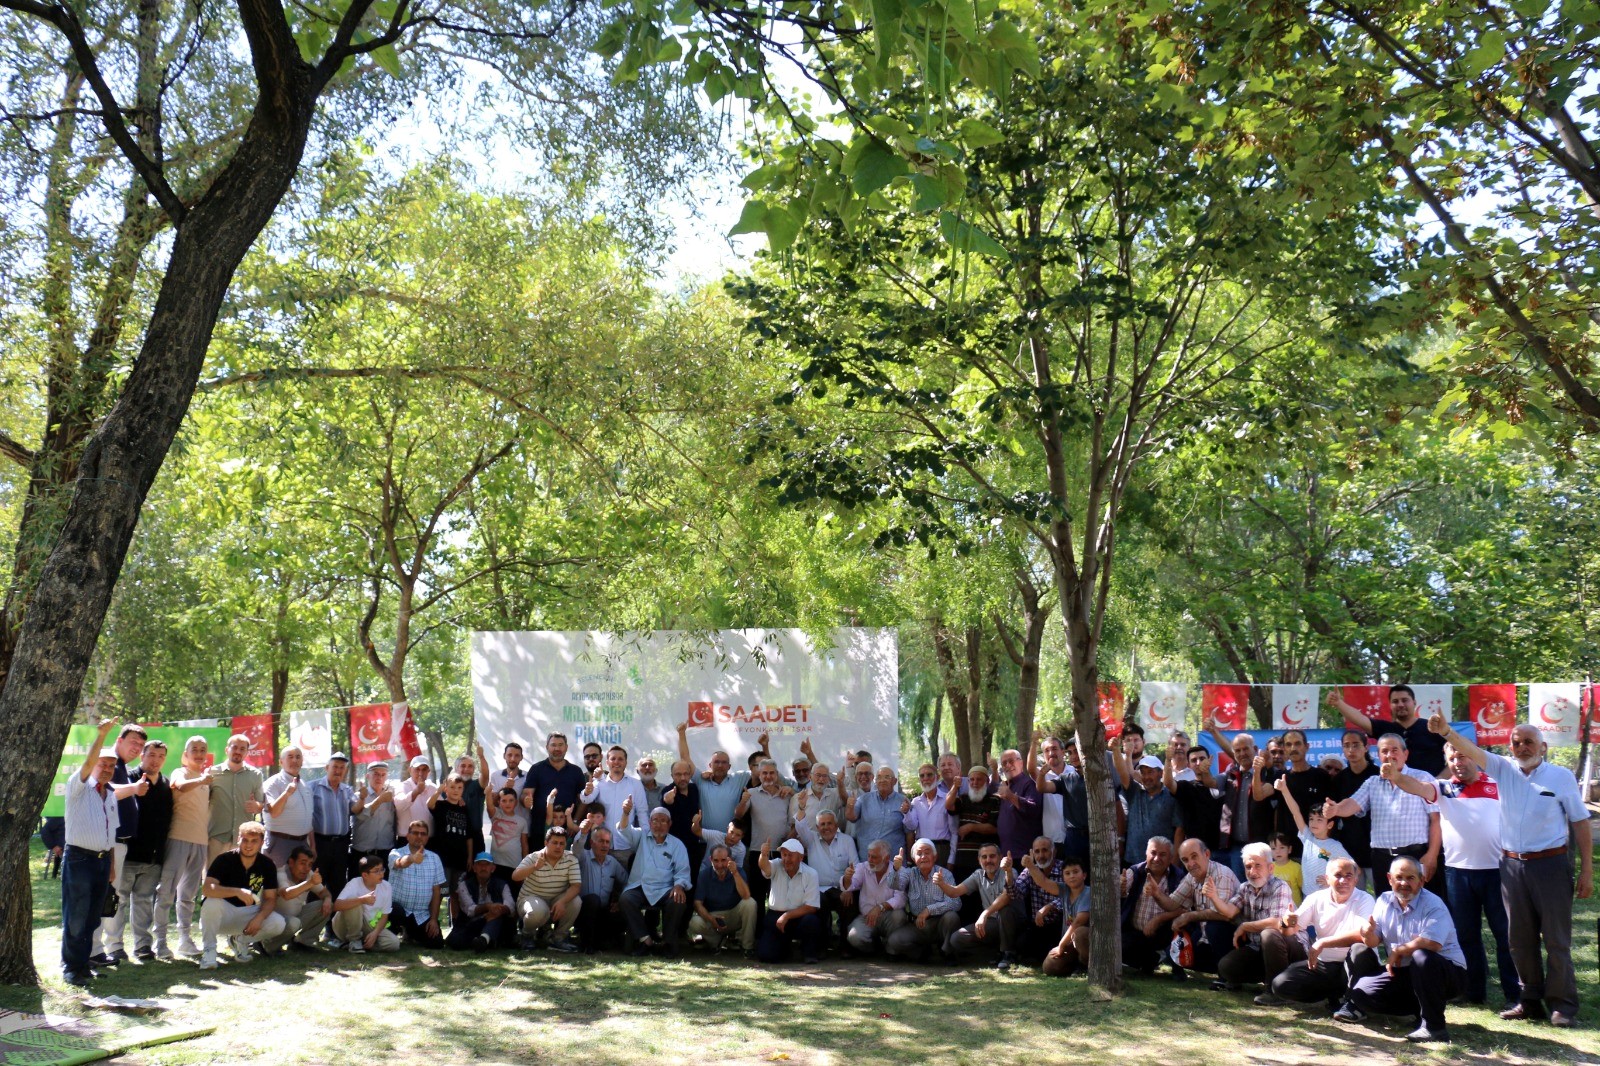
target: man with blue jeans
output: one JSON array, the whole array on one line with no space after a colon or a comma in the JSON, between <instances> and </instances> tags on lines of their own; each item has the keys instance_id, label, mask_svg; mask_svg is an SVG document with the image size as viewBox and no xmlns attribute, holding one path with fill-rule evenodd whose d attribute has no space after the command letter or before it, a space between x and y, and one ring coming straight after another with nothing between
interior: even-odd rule
<instances>
[{"instance_id":1,"label":"man with blue jeans","mask_svg":"<svg viewBox=\"0 0 1600 1066\"><path fill-rule=\"evenodd\" d=\"M1446 760L1454 776L1438 785L1447 891L1447 900L1467 962L1467 1001L1482 1005L1487 999L1487 961L1481 926L1485 921L1495 942L1499 977L1506 1008L1520 1003L1521 988L1509 946L1507 914L1502 896L1500 866L1502 858L1501 811L1498 784L1459 749L1449 748Z\"/></svg>"},{"instance_id":2,"label":"man with blue jeans","mask_svg":"<svg viewBox=\"0 0 1600 1066\"><path fill-rule=\"evenodd\" d=\"M71 984L84 985L97 974L90 967L92 938L99 926L107 891L115 875L113 854L119 823L117 801L110 782L117 763L116 753L100 754L107 735L115 724L114 719L101 720L96 739L91 743L79 772L69 775L66 786L65 837L61 874L63 935L62 958L64 980Z\"/></svg>"}]
</instances>

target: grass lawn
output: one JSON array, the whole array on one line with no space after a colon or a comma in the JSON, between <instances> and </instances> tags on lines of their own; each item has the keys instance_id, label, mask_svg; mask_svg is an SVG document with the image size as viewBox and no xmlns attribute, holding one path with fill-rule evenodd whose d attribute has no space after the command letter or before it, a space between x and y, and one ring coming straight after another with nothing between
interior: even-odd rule
<instances>
[{"instance_id":1,"label":"grass lawn","mask_svg":"<svg viewBox=\"0 0 1600 1066\"><path fill-rule=\"evenodd\" d=\"M1255 1007L1244 994L1211 993L1201 981L1138 980L1114 1003L1095 999L1082 980L853 962L765 969L741 964L497 953L483 956L404 950L396 956L299 955L201 973L191 961L125 965L94 985L95 994L163 998L174 1008L155 1022L218 1027L213 1036L135 1053L145 1063L330 1063L351 1051L393 1062L551 1063L574 1060L593 1066L671 1062L846 1064L869 1058L946 1066L1065 1062L1234 1064L1258 1061L1600 1063L1600 982L1597 978L1595 926L1600 904L1580 904L1576 947L1585 1012L1576 1031L1501 1021L1490 1009L1454 1007L1449 1013L1455 1043L1447 1049L1420 1050L1402 1042L1406 1018L1366 1027L1343 1027L1318 1014ZM41 879L35 863L35 955L46 984L40 989L0 988L0 1008L84 1015L84 994L59 980L59 884Z\"/></svg>"}]
</instances>

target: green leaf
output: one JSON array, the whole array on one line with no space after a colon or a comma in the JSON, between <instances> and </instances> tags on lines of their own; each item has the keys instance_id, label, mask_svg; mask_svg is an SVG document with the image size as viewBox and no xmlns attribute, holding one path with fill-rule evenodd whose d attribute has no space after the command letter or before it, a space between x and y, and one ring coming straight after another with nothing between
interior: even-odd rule
<instances>
[{"instance_id":1,"label":"green leaf","mask_svg":"<svg viewBox=\"0 0 1600 1066\"><path fill-rule=\"evenodd\" d=\"M752 199L745 203L738 221L728 232L729 236L751 233L767 233L767 221L770 209L766 203L758 199Z\"/></svg>"},{"instance_id":2,"label":"green leaf","mask_svg":"<svg viewBox=\"0 0 1600 1066\"><path fill-rule=\"evenodd\" d=\"M604 58L610 58L617 54L623 47L626 41L628 30L628 23L621 18L606 26L597 39L591 49L594 53Z\"/></svg>"},{"instance_id":3,"label":"green leaf","mask_svg":"<svg viewBox=\"0 0 1600 1066\"><path fill-rule=\"evenodd\" d=\"M373 60L379 67L392 76L398 79L401 75L401 67L397 53L392 44L380 47L372 53Z\"/></svg>"},{"instance_id":4,"label":"green leaf","mask_svg":"<svg viewBox=\"0 0 1600 1066\"><path fill-rule=\"evenodd\" d=\"M844 170L850 174L853 188L858 196L868 196L890 184L895 178L910 172L910 166L904 158L890 151L880 141L862 136L852 147L844 162Z\"/></svg>"},{"instance_id":5,"label":"green leaf","mask_svg":"<svg viewBox=\"0 0 1600 1066\"><path fill-rule=\"evenodd\" d=\"M769 247L774 252L783 251L793 244L802 227L804 206L797 204L787 208L777 207L769 209L766 216L766 231Z\"/></svg>"},{"instance_id":6,"label":"green leaf","mask_svg":"<svg viewBox=\"0 0 1600 1066\"><path fill-rule=\"evenodd\" d=\"M947 0L946 11L950 25L960 36L969 41L976 42L980 39L977 27L977 16L973 0Z\"/></svg>"},{"instance_id":7,"label":"green leaf","mask_svg":"<svg viewBox=\"0 0 1600 1066\"><path fill-rule=\"evenodd\" d=\"M1009 262L1009 254L1005 248L980 228L962 219L951 211L941 212L939 223L941 233L947 242L960 251L974 252Z\"/></svg>"},{"instance_id":8,"label":"green leaf","mask_svg":"<svg viewBox=\"0 0 1600 1066\"><path fill-rule=\"evenodd\" d=\"M959 128L961 139L969 148L980 148L1002 142L1005 137L992 126L978 119L966 118L960 123Z\"/></svg>"}]
</instances>

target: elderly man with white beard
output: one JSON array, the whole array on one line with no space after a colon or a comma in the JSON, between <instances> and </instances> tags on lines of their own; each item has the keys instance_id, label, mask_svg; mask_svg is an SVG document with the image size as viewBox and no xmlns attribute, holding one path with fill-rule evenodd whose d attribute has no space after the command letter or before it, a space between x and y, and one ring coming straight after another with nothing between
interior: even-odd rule
<instances>
[{"instance_id":1,"label":"elderly man with white beard","mask_svg":"<svg viewBox=\"0 0 1600 1066\"><path fill-rule=\"evenodd\" d=\"M1589 816L1572 773L1543 759L1543 738L1534 726L1524 723L1513 728L1510 759L1486 751L1454 731L1441 714L1428 721L1428 728L1489 773L1499 785L1502 835L1501 885L1508 918L1508 937L1521 987L1521 999L1500 1014L1508 1020L1538 1020L1548 1006L1551 1024L1562 1028L1573 1026L1579 1006L1571 950L1573 893L1586 900L1593 892L1592 835ZM1575 882L1568 841L1575 840L1580 862Z\"/></svg>"},{"instance_id":2,"label":"elderly man with white beard","mask_svg":"<svg viewBox=\"0 0 1600 1066\"><path fill-rule=\"evenodd\" d=\"M847 929L847 944L850 951L868 955L905 921L905 894L901 886L899 872L892 867L887 846L879 841L868 846L867 860L844 872L841 881L841 903L855 906L858 914Z\"/></svg>"},{"instance_id":3,"label":"elderly man with white beard","mask_svg":"<svg viewBox=\"0 0 1600 1066\"><path fill-rule=\"evenodd\" d=\"M1270 936L1282 942L1290 963L1270 981L1270 988L1256 997L1255 1004L1265 1006L1326 1001L1330 1010L1337 1008L1351 983L1347 964L1352 946L1363 942L1364 932L1376 901L1358 887L1362 873L1353 859L1340 856L1327 865L1328 886L1305 897L1297 908L1281 920L1276 933L1263 933L1264 945Z\"/></svg>"},{"instance_id":4,"label":"elderly man with white beard","mask_svg":"<svg viewBox=\"0 0 1600 1066\"><path fill-rule=\"evenodd\" d=\"M979 867L978 857L981 847L989 842L998 845L1001 802L998 796L988 790L990 774L986 767L975 765L968 772L966 787L953 789L946 795L945 806L955 819L955 848L951 864L957 880L963 880Z\"/></svg>"}]
</instances>

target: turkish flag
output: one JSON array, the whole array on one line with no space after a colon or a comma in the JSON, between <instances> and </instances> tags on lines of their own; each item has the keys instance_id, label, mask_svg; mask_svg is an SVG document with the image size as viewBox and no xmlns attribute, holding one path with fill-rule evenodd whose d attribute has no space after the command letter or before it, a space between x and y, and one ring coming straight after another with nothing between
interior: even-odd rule
<instances>
[{"instance_id":1,"label":"turkish flag","mask_svg":"<svg viewBox=\"0 0 1600 1066\"><path fill-rule=\"evenodd\" d=\"M251 743L251 748L245 759L246 763L254 767L263 768L272 766L276 760L275 739L272 715L267 714L233 716L231 727L234 733L248 737Z\"/></svg>"},{"instance_id":2,"label":"turkish flag","mask_svg":"<svg viewBox=\"0 0 1600 1066\"><path fill-rule=\"evenodd\" d=\"M1585 686L1584 693L1588 715L1590 743L1600 743L1600 683L1592 683Z\"/></svg>"},{"instance_id":3,"label":"turkish flag","mask_svg":"<svg viewBox=\"0 0 1600 1066\"><path fill-rule=\"evenodd\" d=\"M1203 684L1202 689L1202 723L1212 722L1218 730L1246 730L1250 686L1246 684Z\"/></svg>"},{"instance_id":4,"label":"turkish flag","mask_svg":"<svg viewBox=\"0 0 1600 1066\"><path fill-rule=\"evenodd\" d=\"M410 759L421 753L409 707L406 703L395 704L384 703L349 707L349 733L351 740L351 759L354 764L368 764L396 758Z\"/></svg>"},{"instance_id":5,"label":"turkish flag","mask_svg":"<svg viewBox=\"0 0 1600 1066\"><path fill-rule=\"evenodd\" d=\"M1123 687L1120 683L1100 683L1098 687L1099 705L1098 710L1108 740L1115 740L1123 731L1123 722L1125 711L1125 697Z\"/></svg>"},{"instance_id":6,"label":"turkish flag","mask_svg":"<svg viewBox=\"0 0 1600 1066\"><path fill-rule=\"evenodd\" d=\"M1342 696L1344 701L1372 720L1392 721L1389 700L1389 685L1347 685L1342 687Z\"/></svg>"},{"instance_id":7,"label":"turkish flag","mask_svg":"<svg viewBox=\"0 0 1600 1066\"><path fill-rule=\"evenodd\" d=\"M1479 684L1468 686L1468 707L1469 717L1476 727L1476 741L1481 745L1508 744L1517 719L1517 696L1515 684Z\"/></svg>"}]
</instances>

